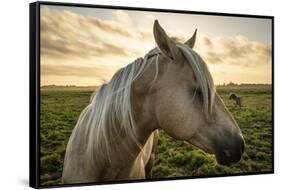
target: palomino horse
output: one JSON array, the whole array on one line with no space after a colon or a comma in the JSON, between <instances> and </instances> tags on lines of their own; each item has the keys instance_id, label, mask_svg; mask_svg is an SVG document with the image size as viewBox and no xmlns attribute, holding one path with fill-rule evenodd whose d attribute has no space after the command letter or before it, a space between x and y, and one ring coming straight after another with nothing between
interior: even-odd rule
<instances>
[{"instance_id":1,"label":"palomino horse","mask_svg":"<svg viewBox=\"0 0 281 190\"><path fill-rule=\"evenodd\" d=\"M66 150L62 179L65 184L136 179L143 179L150 176L154 158L154 151L158 137L158 129L162 129L170 136L176 139L188 142L210 154L214 154L219 164L228 165L238 162L242 155L244 148L244 142L242 134L236 122L217 93L210 73L203 59L192 49L195 43L196 33L184 44L175 41L169 37L156 20L153 29L155 41L158 47L152 50L142 58L136 60L116 73L108 84L102 85L89 104L82 112L69 140Z\"/></svg>"}]
</instances>

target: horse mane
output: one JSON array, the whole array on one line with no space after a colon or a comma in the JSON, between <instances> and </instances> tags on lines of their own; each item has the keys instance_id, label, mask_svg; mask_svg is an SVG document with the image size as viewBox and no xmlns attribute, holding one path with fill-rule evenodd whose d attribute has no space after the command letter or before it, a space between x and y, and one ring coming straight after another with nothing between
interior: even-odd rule
<instances>
[{"instance_id":1,"label":"horse mane","mask_svg":"<svg viewBox=\"0 0 281 190\"><path fill-rule=\"evenodd\" d=\"M139 58L134 61L125 67L116 72L108 84L102 85L91 99L91 103L84 109L79 118L75 130L78 130L77 126L81 125L84 127L83 134L84 139L78 139L80 140L87 141L87 145L86 150L89 154L91 162L102 159L111 162L111 147L114 142L114 140L120 136L121 133L132 139L137 145L140 145L136 137L136 127L132 105L132 84L145 70L153 61L148 61L149 58L155 57L156 67L156 73L153 81L157 79L158 71L158 55L162 53L159 48L155 48L146 54L144 58ZM215 90L212 78L206 65L202 58L193 50L186 45L179 44L177 45L185 57L189 62L200 85L203 96L203 103L205 112L209 113L213 104ZM98 152L104 155L97 155L95 150L103 150Z\"/></svg>"},{"instance_id":2,"label":"horse mane","mask_svg":"<svg viewBox=\"0 0 281 190\"><path fill-rule=\"evenodd\" d=\"M88 146L86 151L90 154L91 160L103 159L107 159L108 162L111 162L110 156L111 154L111 149L113 141L118 138L120 134L124 134L131 139L138 145L140 146L139 142L137 141L134 114L132 106L132 84L145 70L152 61L147 60L160 53L158 49L154 48L146 54L145 58L139 58L134 61L125 67L116 72L109 83L102 85L97 91L95 95L91 97L91 102L85 109L89 114L83 117L83 111L76 125L85 125L84 139L88 139ZM105 155L96 155L94 150L104 150L99 152ZM87 123L83 122L87 121Z\"/></svg>"},{"instance_id":3,"label":"horse mane","mask_svg":"<svg viewBox=\"0 0 281 190\"><path fill-rule=\"evenodd\" d=\"M207 118L209 117L212 112L213 105L214 103L214 99L216 91L212 76L211 75L207 66L207 65L200 55L187 45L185 44L177 44L177 46L182 52L185 57L188 61L195 75L195 77L198 83L199 83L199 87L202 93L203 97L203 110ZM197 88L195 92L196 94L197 90Z\"/></svg>"}]
</instances>

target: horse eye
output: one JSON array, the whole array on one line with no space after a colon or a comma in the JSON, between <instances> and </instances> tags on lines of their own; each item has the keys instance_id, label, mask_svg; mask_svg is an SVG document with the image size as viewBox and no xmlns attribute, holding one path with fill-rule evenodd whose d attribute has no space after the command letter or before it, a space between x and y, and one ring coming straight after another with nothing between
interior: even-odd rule
<instances>
[{"instance_id":1,"label":"horse eye","mask_svg":"<svg viewBox=\"0 0 281 190\"><path fill-rule=\"evenodd\" d=\"M200 89L198 89L196 93L197 93L197 96L201 98L203 95L202 90Z\"/></svg>"}]
</instances>

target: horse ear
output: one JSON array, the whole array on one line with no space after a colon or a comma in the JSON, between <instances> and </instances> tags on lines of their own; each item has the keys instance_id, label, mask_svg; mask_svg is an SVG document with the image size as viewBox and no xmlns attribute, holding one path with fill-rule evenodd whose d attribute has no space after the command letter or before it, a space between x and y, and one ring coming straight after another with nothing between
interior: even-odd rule
<instances>
[{"instance_id":1,"label":"horse ear","mask_svg":"<svg viewBox=\"0 0 281 190\"><path fill-rule=\"evenodd\" d=\"M191 48L193 48L195 44L196 39L197 29L196 29L194 33L190 39L185 42L186 46L187 45Z\"/></svg>"},{"instance_id":2,"label":"horse ear","mask_svg":"<svg viewBox=\"0 0 281 190\"><path fill-rule=\"evenodd\" d=\"M179 52L178 48L176 46L175 42L168 36L164 30L160 25L158 22L158 20L155 20L153 28L154 37L157 45L164 54L172 59L174 59L178 56L177 55Z\"/></svg>"}]
</instances>

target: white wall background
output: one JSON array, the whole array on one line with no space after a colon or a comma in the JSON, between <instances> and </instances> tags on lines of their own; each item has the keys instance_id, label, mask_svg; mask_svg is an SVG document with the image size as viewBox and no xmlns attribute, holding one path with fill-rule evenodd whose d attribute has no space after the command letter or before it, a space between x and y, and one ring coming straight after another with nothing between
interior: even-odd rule
<instances>
[{"instance_id":1,"label":"white wall background","mask_svg":"<svg viewBox=\"0 0 281 190\"><path fill-rule=\"evenodd\" d=\"M0 83L1 88L0 93L0 189L7 190L28 189L28 108L28 100L29 96L28 92L29 42L29 4L30 0L26 1L20 0L2 0L0 7ZM85 0L81 1L75 0L68 0L67 2L112 5L156 8L219 12L248 14L271 15L275 16L275 71L276 75L275 80L275 97L281 97L280 85L281 77L278 73L281 71L280 60L280 39L281 31L280 24L281 15L280 6L277 0L216 0L207 1L207 0L120 0ZM275 98L275 174L237 177L212 178L208 179L183 180L163 182L141 183L113 185L92 186L77 188L74 189L105 189L109 190L122 189L160 189L164 190L177 189L212 189L221 190L253 189L257 190L262 189L279 188L281 176L280 163L280 144L281 136L279 128L281 123L280 110L280 98Z\"/></svg>"}]
</instances>

